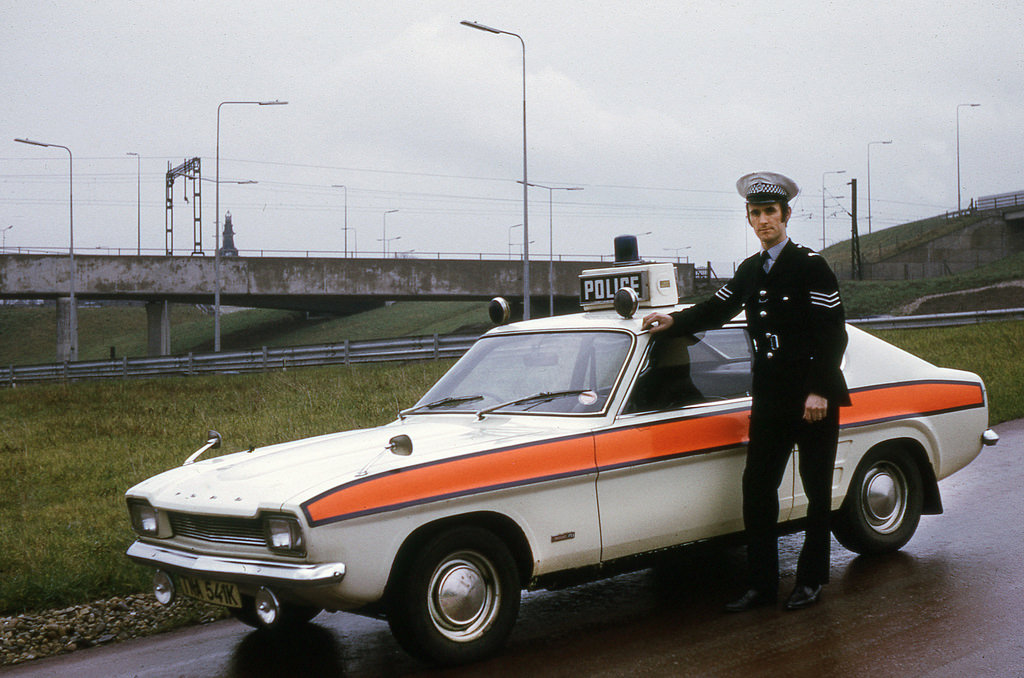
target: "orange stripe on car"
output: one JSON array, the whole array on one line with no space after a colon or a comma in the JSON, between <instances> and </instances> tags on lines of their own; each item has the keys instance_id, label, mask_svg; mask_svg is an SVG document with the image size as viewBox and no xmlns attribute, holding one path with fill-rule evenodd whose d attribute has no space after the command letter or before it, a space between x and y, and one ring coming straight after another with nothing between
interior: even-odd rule
<instances>
[{"instance_id":1,"label":"orange stripe on car","mask_svg":"<svg viewBox=\"0 0 1024 678\"><path fill-rule=\"evenodd\" d=\"M304 508L311 523L349 518L433 500L587 473L595 472L593 440L589 434L581 436L488 452L406 469L399 472L372 477L331 491L305 504Z\"/></svg>"},{"instance_id":2,"label":"orange stripe on car","mask_svg":"<svg viewBox=\"0 0 1024 678\"><path fill-rule=\"evenodd\" d=\"M303 504L309 523L315 525L451 498L668 459L739 447L746 444L750 409L746 407L702 416L688 416L520 446L499 449L412 467L359 480L334 488ZM846 428L901 418L942 413L985 405L982 387L977 382L925 381L856 389L851 394L852 406L841 409L841 427Z\"/></svg>"},{"instance_id":3,"label":"orange stripe on car","mask_svg":"<svg viewBox=\"0 0 1024 678\"><path fill-rule=\"evenodd\" d=\"M851 393L852 406L841 409L840 425L844 427L867 424L901 418L960 410L984 405L984 395L981 385L975 382L939 381L925 381L875 387L855 391Z\"/></svg>"}]
</instances>

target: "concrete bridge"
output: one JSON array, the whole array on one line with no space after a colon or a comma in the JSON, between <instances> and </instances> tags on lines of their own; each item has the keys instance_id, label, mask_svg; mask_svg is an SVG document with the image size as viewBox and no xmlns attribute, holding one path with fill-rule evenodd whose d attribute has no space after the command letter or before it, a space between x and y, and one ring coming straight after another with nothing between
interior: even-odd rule
<instances>
[{"instance_id":1,"label":"concrete bridge","mask_svg":"<svg viewBox=\"0 0 1024 678\"><path fill-rule=\"evenodd\" d=\"M522 263L515 260L421 259L221 257L221 304L231 306L276 308L340 314L356 312L398 300L487 300L499 295L522 304ZM214 304L215 266L214 257L80 255L75 253L75 295L78 300L125 300L146 302L149 319L149 355L162 355L169 352L169 303ZM68 255L1 254L0 259L0 299L57 299L58 357L70 319L70 263ZM553 289L557 305L578 298L577 276L581 270L612 265L609 261L555 261L553 268ZM533 261L531 269L531 316L548 314L548 261ZM694 265L678 264L677 271L679 294L685 297L694 290Z\"/></svg>"}]
</instances>

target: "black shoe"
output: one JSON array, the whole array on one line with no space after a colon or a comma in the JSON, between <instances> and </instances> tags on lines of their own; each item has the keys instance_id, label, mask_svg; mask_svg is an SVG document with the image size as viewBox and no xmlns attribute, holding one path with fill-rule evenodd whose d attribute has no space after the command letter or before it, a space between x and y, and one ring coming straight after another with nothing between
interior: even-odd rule
<instances>
[{"instance_id":1,"label":"black shoe","mask_svg":"<svg viewBox=\"0 0 1024 678\"><path fill-rule=\"evenodd\" d=\"M810 606L818 601L822 590L822 585L812 586L797 584L788 599L785 606L787 610L799 610Z\"/></svg>"},{"instance_id":2,"label":"black shoe","mask_svg":"<svg viewBox=\"0 0 1024 678\"><path fill-rule=\"evenodd\" d=\"M774 605L776 601L776 596L768 596L755 589L750 589L740 598L725 605L725 612L744 612L758 607Z\"/></svg>"}]
</instances>

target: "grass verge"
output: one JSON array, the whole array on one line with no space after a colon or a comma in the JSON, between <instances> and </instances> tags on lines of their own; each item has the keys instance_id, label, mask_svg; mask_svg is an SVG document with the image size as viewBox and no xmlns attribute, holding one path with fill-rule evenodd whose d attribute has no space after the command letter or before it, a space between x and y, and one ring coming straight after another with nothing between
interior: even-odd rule
<instances>
[{"instance_id":1,"label":"grass verge","mask_svg":"<svg viewBox=\"0 0 1024 678\"><path fill-rule=\"evenodd\" d=\"M177 464L202 444L208 429L215 428L223 435L227 451L348 429L379 425L393 419L399 408L411 405L449 365L449 361L400 364L343 366L260 374L29 386L0 391L0 492L0 615L64 606L147 589L150 573L128 562L123 553L132 540L123 500L125 489L145 478Z\"/></svg>"}]
</instances>

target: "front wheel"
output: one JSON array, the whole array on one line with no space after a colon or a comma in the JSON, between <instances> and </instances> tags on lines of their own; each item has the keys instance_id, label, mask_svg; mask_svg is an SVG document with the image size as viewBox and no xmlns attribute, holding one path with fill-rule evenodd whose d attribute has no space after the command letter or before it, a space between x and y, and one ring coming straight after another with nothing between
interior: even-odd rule
<instances>
[{"instance_id":1,"label":"front wheel","mask_svg":"<svg viewBox=\"0 0 1024 678\"><path fill-rule=\"evenodd\" d=\"M923 502L923 485L919 469L904 448L880 447L866 455L859 465L842 506L833 520L833 533L844 547L859 554L875 554L896 551L908 542L915 532L921 515Z\"/></svg>"},{"instance_id":2,"label":"front wheel","mask_svg":"<svg viewBox=\"0 0 1024 678\"><path fill-rule=\"evenodd\" d=\"M398 571L389 591L387 609L388 621L396 640L412 655L442 665L455 665L477 661L494 653L503 645L514 625L520 602L520 584L516 564L506 545L489 531L474 527L461 527L441 533L412 555L406 566Z\"/></svg>"}]
</instances>

